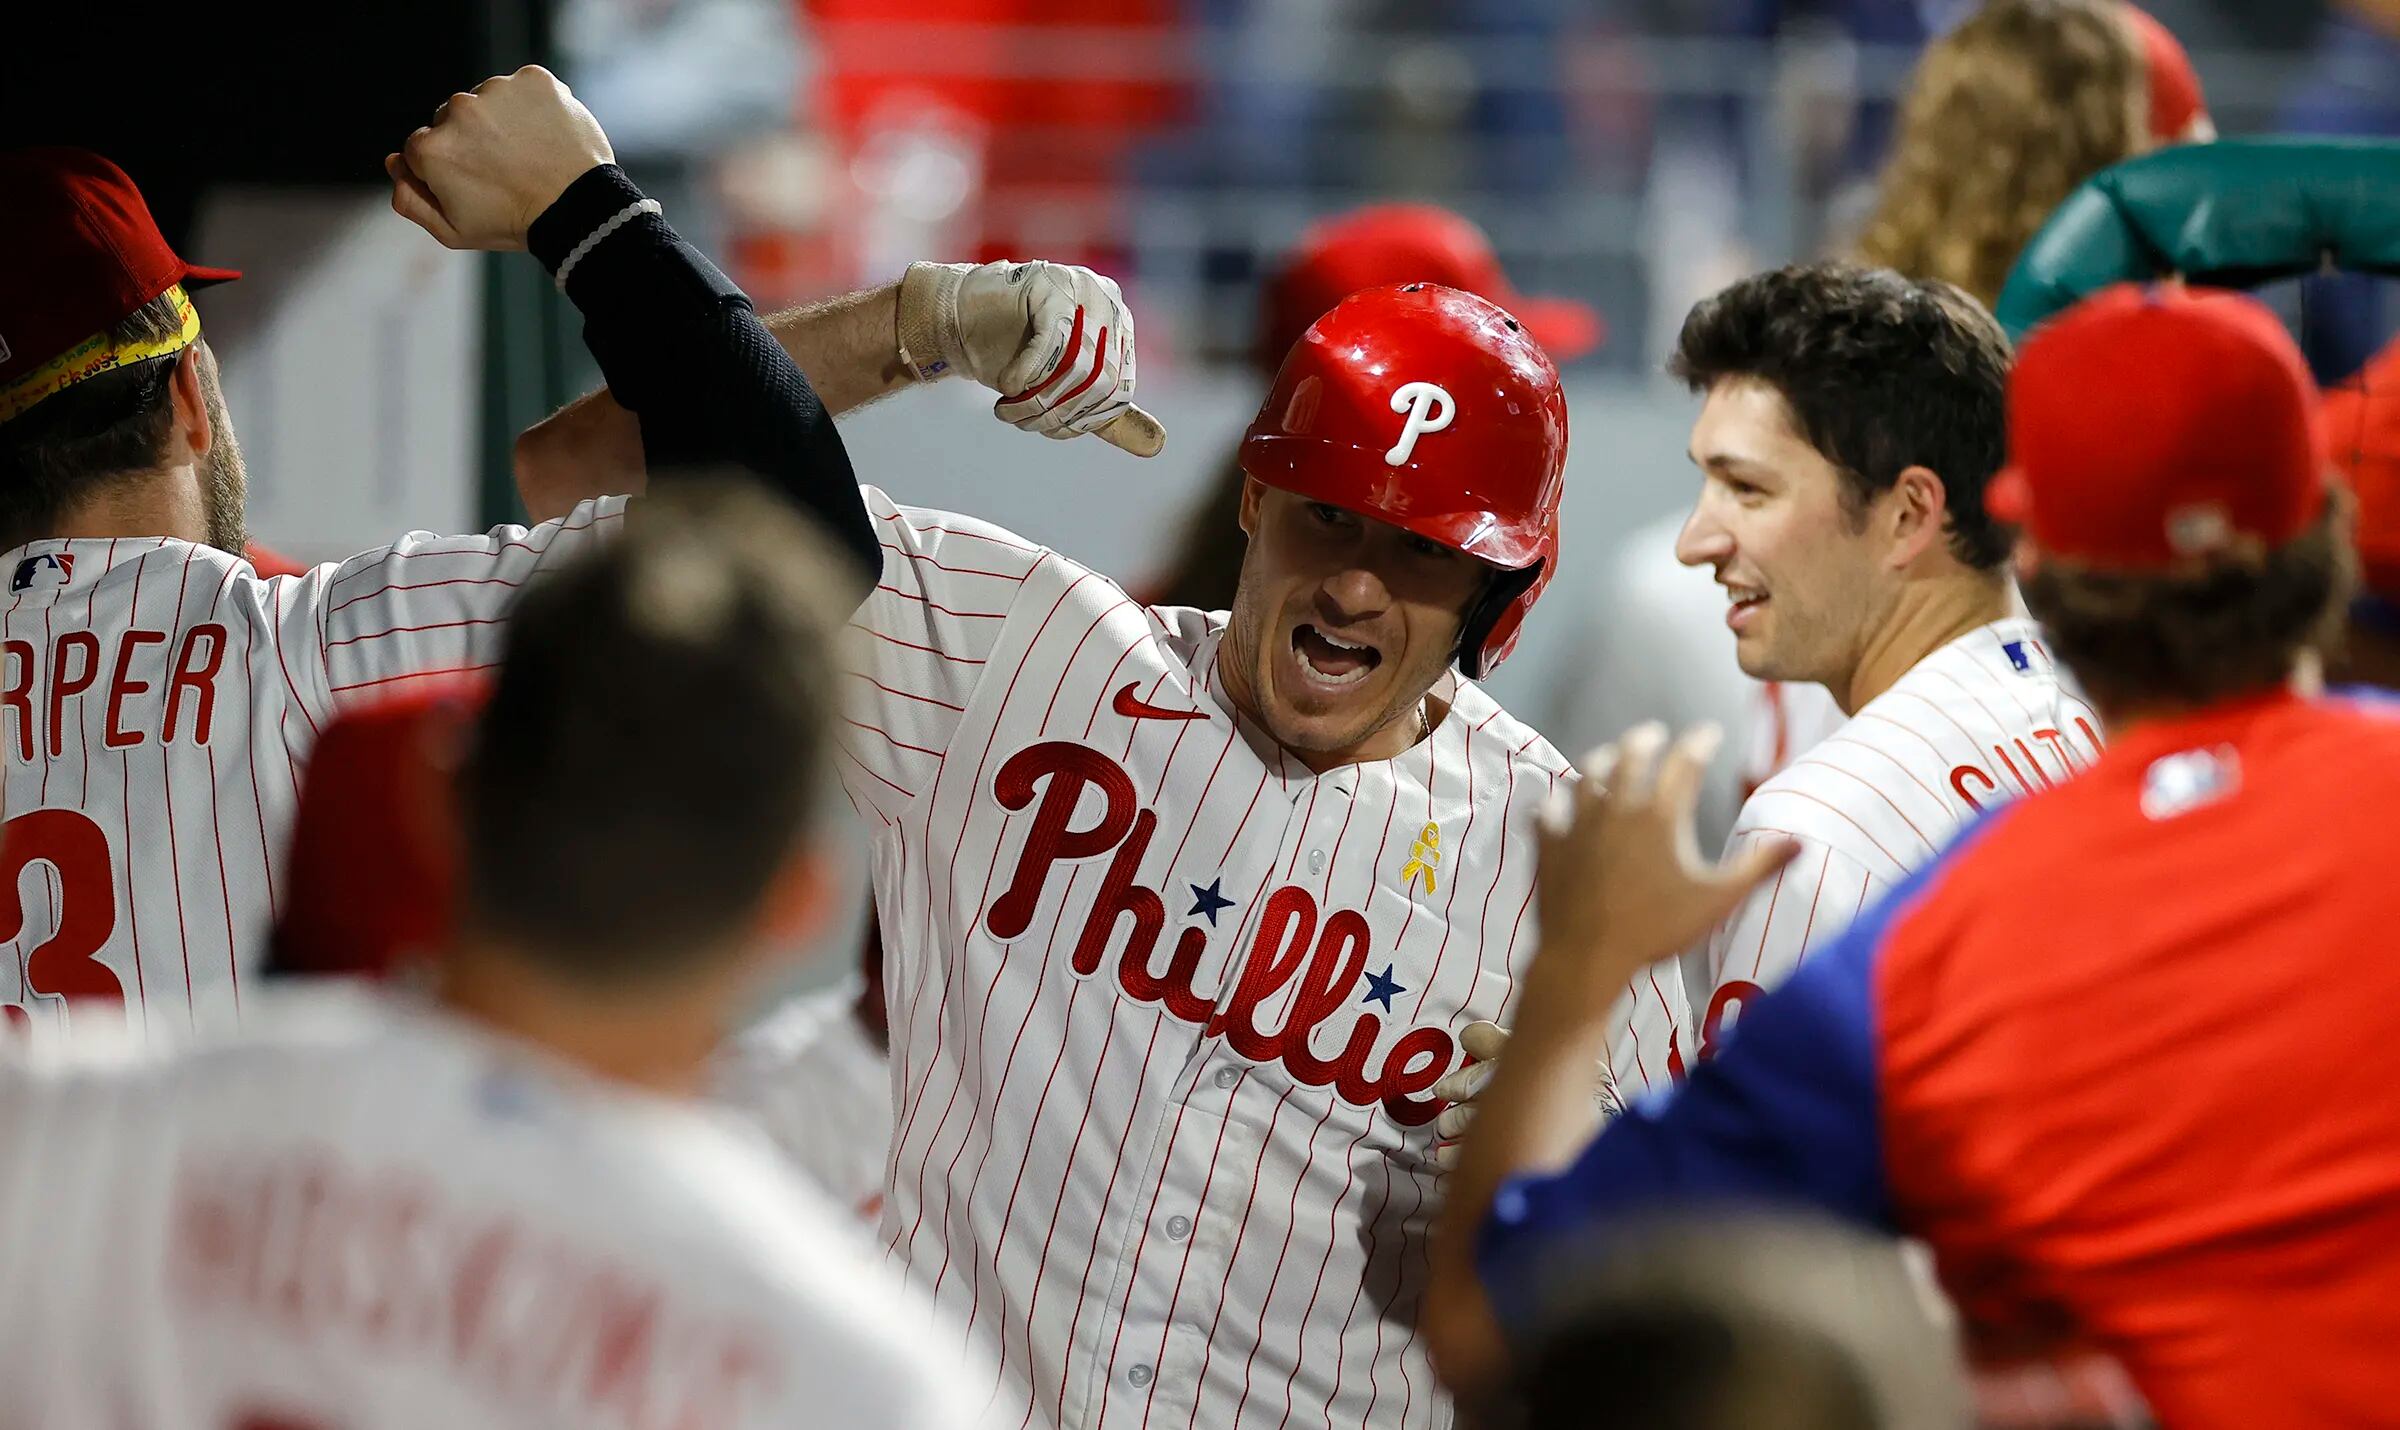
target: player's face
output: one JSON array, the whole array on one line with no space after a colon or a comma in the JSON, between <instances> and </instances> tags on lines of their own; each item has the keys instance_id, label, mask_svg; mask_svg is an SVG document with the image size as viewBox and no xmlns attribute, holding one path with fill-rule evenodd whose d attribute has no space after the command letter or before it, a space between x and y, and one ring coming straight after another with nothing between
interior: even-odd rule
<instances>
[{"instance_id":1,"label":"player's face","mask_svg":"<svg viewBox=\"0 0 2400 1430\"><path fill-rule=\"evenodd\" d=\"M1758 679L1844 684L1855 667L1879 606L1879 551L1843 501L1842 473L1799 434L1786 401L1773 386L1752 378L1722 380L1710 390L1692 433L1689 454L1702 473L1701 493L1677 540L1677 557L1687 565L1708 566L1728 596L1727 624L1735 633L1741 669Z\"/></svg>"},{"instance_id":2,"label":"player's face","mask_svg":"<svg viewBox=\"0 0 2400 1430\"><path fill-rule=\"evenodd\" d=\"M1225 645L1230 691L1258 717L1277 741L1314 764L1389 758L1416 742L1418 703L1451 663L1467 606L1487 581L1490 569L1470 557L1378 520L1251 483L1244 494L1243 525L1250 534Z\"/></svg>"}]
</instances>

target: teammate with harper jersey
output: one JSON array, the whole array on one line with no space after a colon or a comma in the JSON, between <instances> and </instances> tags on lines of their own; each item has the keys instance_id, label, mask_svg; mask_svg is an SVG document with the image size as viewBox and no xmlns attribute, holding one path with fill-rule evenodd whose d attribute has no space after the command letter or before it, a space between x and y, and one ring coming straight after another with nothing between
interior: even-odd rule
<instances>
[{"instance_id":1,"label":"teammate with harper jersey","mask_svg":"<svg viewBox=\"0 0 2400 1430\"><path fill-rule=\"evenodd\" d=\"M262 580L243 559L243 468L188 287L237 275L188 265L166 247L129 180L107 161L79 150L32 150L0 158L0 187L11 196L0 256L0 566L9 584L0 616L0 744L8 818L0 855L0 937L16 946L0 964L0 1012L7 1024L116 1022L169 1032L232 1022L260 960L284 862L300 767L317 731L344 701L427 674L488 666L503 610L532 578L622 523L622 498L581 500L558 521L457 539L420 535L299 577ZM529 134L505 199L516 238L557 270L583 244L566 290L590 312L594 350L639 408L659 468L730 459L789 481L796 466L848 468L827 416L793 372L788 390L760 393L747 425L728 424L724 398L746 353L717 337L732 316L722 278L679 263L683 250L654 213L638 213L599 244L584 244L633 194L591 119L546 72L497 80L409 141L411 160L438 165L474 152L482 134L512 124Z\"/></svg>"},{"instance_id":2,"label":"teammate with harper jersey","mask_svg":"<svg viewBox=\"0 0 2400 1430\"><path fill-rule=\"evenodd\" d=\"M951 1430L976 1424L984 1377L923 1322L845 1210L810 1192L752 1129L696 1104L721 1027L832 906L833 862L817 823L836 711L835 645L856 574L785 505L750 488L686 484L652 497L623 539L564 564L516 605L491 701L475 721L458 776L463 878L430 1003L349 979L255 991L241 1040L113 1067L94 1062L83 1037L62 1058L0 1073L0 1421L14 1425L140 1425L165 1430L276 1426L899 1426ZM684 740L692 688L710 691L712 739Z\"/></svg>"},{"instance_id":3,"label":"teammate with harper jersey","mask_svg":"<svg viewBox=\"0 0 2400 1430\"><path fill-rule=\"evenodd\" d=\"M868 494L886 558L880 586L860 613L844 766L851 795L874 825L897 1121L883 1234L909 1275L1001 1356L995 1411L1003 1424L1448 1424L1414 1325L1438 1190L1432 1085L1461 1064L1460 1029L1508 1016L1517 966L1530 952L1532 820L1569 767L1472 681L1507 653L1554 563L1566 413L1554 368L1504 311L1461 292L1418 283L1356 294L1317 322L1290 355L1243 445L1248 552L1231 614L1145 607L1104 576L994 526ZM1664 1080L1680 990L1644 975L1610 1015L1617 1076L1635 1088ZM903 282L901 312L918 311L956 272L922 265ZM972 354L912 340L904 319L899 344L915 363L964 364ZM623 422L595 399L558 419L592 435Z\"/></svg>"},{"instance_id":4,"label":"teammate with harper jersey","mask_svg":"<svg viewBox=\"0 0 2400 1430\"><path fill-rule=\"evenodd\" d=\"M1696 306L1684 325L1671 369L1705 399L1690 442L1703 487L1676 548L1685 563L1710 567L1732 603L1727 614L1742 670L1759 679L1823 684L1850 719L1758 789L1744 804L1726 851L1734 856L1764 842L1797 841L1800 853L1709 937L1706 958L1714 989L1681 1056L1709 1055L1744 1003L1778 982L1878 896L1932 857L1962 823L1981 811L2067 778L2099 754L2101 723L2062 677L2034 623L2018 616L2007 568L2010 534L1983 511L1983 490L2004 459L2007 341L1991 317L1954 287L1883 271L1827 264L1755 274Z\"/></svg>"}]
</instances>

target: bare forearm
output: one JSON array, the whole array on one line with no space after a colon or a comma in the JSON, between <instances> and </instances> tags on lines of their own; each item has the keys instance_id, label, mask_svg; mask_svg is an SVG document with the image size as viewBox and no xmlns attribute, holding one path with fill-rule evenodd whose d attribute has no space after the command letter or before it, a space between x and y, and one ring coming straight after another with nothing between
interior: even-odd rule
<instances>
[{"instance_id":1,"label":"bare forearm","mask_svg":"<svg viewBox=\"0 0 2400 1430\"><path fill-rule=\"evenodd\" d=\"M1438 1368L1455 1391L1467 1397L1493 1391L1506 1374L1505 1351L1475 1266L1477 1234L1501 1186L1513 1177L1565 1167L1590 1139L1599 1123L1594 1094L1595 1069L1605 1064L1608 1047L1607 1002L1562 991L1540 994L1529 983L1524 1013L1510 1033L1506 1052L1495 1061L1491 1083L1476 1100L1478 1111L1444 1195L1444 1205L1432 1250L1434 1282L1427 1304L1427 1334ZM1540 956L1564 961L1589 956L1583 950L1561 950Z\"/></svg>"},{"instance_id":2,"label":"bare forearm","mask_svg":"<svg viewBox=\"0 0 2400 1430\"><path fill-rule=\"evenodd\" d=\"M521 435L516 444L516 474L521 498L536 522L564 515L579 502L597 496L641 491L647 481L638 420L604 388L576 400ZM767 328L806 376L827 411L837 416L867 404L915 381L896 354L897 283L778 313L766 320Z\"/></svg>"}]
</instances>

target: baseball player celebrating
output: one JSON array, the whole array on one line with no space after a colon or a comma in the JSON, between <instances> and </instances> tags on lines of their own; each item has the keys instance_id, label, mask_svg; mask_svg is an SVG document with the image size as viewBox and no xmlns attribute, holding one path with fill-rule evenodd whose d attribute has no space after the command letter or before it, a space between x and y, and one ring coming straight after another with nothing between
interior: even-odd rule
<instances>
[{"instance_id":1,"label":"baseball player celebrating","mask_svg":"<svg viewBox=\"0 0 2400 1430\"><path fill-rule=\"evenodd\" d=\"M1690 440L1703 488L1676 547L1685 563L1709 567L1725 591L1741 669L1759 679L1823 684L1850 719L1746 800L1726 849L1736 855L1763 841L1797 840L1800 854L1708 937L1713 993L1698 1017L1696 1053L1707 1056L1741 1008L1930 856L1974 814L2066 778L2098 754L2100 722L2062 680L2036 625L2014 614L2007 531L1983 510L1983 490L2002 463L2007 342L1990 315L1950 285L1836 263L1757 274L1698 304L1685 322L1671 369L1705 399Z\"/></svg>"},{"instance_id":2,"label":"baseball player celebrating","mask_svg":"<svg viewBox=\"0 0 2400 1430\"><path fill-rule=\"evenodd\" d=\"M869 495L886 563L861 616L844 770L875 831L876 890L887 946L896 1133L884 1235L916 1282L999 1352L1001 1423L1416 1426L1448 1423L1414 1326L1437 1187L1434 1084L1462 1065L1460 1029L1507 1016L1528 949L1533 817L1569 766L1472 681L1507 655L1554 564L1566 415L1554 367L1505 311L1460 291L1416 283L1354 294L1316 322L1289 355L1242 446L1247 552L1231 612L1147 608L1102 575L990 525ZM1632 1088L1662 1084L1680 1001L1672 980L1640 976L1610 1013L1609 1058Z\"/></svg>"},{"instance_id":3,"label":"baseball player celebrating","mask_svg":"<svg viewBox=\"0 0 2400 1430\"><path fill-rule=\"evenodd\" d=\"M463 841L458 925L440 953L437 1006L344 980L254 994L242 1040L147 1064L93 1066L85 1058L0 1073L0 1263L0 1422L26 1425L140 1424L170 1430L313 1426L970 1426L984 1391L951 1345L932 1340L847 1214L791 1177L763 1140L692 1104L721 1027L832 906L831 859L814 824L836 716L833 647L856 574L784 504L749 487L655 496L623 538L556 570L515 607L491 702L476 722L458 779ZM712 739L686 740L690 689L710 691Z\"/></svg>"}]
</instances>

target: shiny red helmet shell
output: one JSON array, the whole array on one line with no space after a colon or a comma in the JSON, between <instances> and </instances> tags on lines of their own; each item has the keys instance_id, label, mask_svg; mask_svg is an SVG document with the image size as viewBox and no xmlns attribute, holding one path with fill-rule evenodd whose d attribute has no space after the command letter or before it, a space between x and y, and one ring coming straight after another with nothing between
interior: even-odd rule
<instances>
[{"instance_id":1,"label":"shiny red helmet shell","mask_svg":"<svg viewBox=\"0 0 2400 1430\"><path fill-rule=\"evenodd\" d=\"M1507 571L1468 619L1459 661L1467 676L1481 676L1513 649L1524 620L1556 566L1568 425L1557 368L1514 317L1484 298L1434 284L1414 283L1363 290L1345 299L1313 324L1287 355L1266 401L1240 444L1242 470L1265 485L1385 521Z\"/></svg>"}]
</instances>

